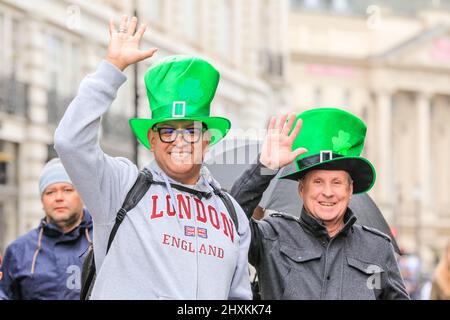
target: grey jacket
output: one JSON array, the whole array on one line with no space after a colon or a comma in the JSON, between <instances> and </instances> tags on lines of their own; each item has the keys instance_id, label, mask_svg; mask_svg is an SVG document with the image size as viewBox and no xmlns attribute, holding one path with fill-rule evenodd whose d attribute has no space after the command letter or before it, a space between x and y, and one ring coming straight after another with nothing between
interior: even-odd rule
<instances>
[{"instance_id":1,"label":"grey jacket","mask_svg":"<svg viewBox=\"0 0 450 320\"><path fill-rule=\"evenodd\" d=\"M356 218L349 208L344 217L345 227L334 237L330 239L324 226L303 210L300 219L287 214L273 214L260 221L251 219L252 238L249 253L249 262L257 269L262 300L263 299L409 299L398 266L392 244L388 236L376 230L355 224ZM261 164L251 166L234 184L231 193L243 208L249 218L274 175L261 175Z\"/></svg>"}]
</instances>

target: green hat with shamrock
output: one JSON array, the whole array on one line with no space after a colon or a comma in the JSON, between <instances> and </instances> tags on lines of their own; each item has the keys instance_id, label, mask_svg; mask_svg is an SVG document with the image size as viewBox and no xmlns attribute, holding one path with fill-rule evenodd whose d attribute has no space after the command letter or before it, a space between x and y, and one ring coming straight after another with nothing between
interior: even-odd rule
<instances>
[{"instance_id":1,"label":"green hat with shamrock","mask_svg":"<svg viewBox=\"0 0 450 320\"><path fill-rule=\"evenodd\" d=\"M142 118L133 118L129 120L130 126L140 142L147 148L151 148L148 138L148 132L156 123L175 120L189 120L202 122L207 128L211 135L211 145L216 143L226 135L231 126L230 120L222 117L210 117L210 111L211 103L214 97L220 78L220 74L211 64L204 60L193 56L175 55L163 59L157 64L149 68L144 77L148 99L152 115L150 119Z\"/></svg>"},{"instance_id":2,"label":"green hat with shamrock","mask_svg":"<svg viewBox=\"0 0 450 320\"><path fill-rule=\"evenodd\" d=\"M363 147L367 128L363 121L354 115L344 110L333 108L319 108L306 111L298 115L296 121L301 118L303 122L301 130L293 144L292 151L300 147L306 148L308 152L303 154L295 159L297 171L281 177L283 179L299 180L305 176L305 174L313 170L344 170L349 173L353 181L353 194L366 192L370 190L374 184L376 177L376 173L374 167L367 159L360 157Z\"/></svg>"}]
</instances>

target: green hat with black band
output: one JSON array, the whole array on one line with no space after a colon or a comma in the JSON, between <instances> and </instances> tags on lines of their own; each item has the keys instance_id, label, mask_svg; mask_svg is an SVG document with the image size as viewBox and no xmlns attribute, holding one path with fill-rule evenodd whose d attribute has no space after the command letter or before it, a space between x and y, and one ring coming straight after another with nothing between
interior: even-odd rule
<instances>
[{"instance_id":1,"label":"green hat with black band","mask_svg":"<svg viewBox=\"0 0 450 320\"><path fill-rule=\"evenodd\" d=\"M220 78L220 74L211 64L204 60L193 56L177 55L165 58L146 72L144 77L150 109L152 114L151 118L133 118L128 121L135 135L142 144L149 149L151 148L148 138L148 132L155 124L168 121L181 120L199 121L205 124L211 135L210 145L215 144L227 134L231 126L230 120L222 117L210 117L211 103L214 97Z\"/></svg>"},{"instance_id":2,"label":"green hat with black band","mask_svg":"<svg viewBox=\"0 0 450 320\"><path fill-rule=\"evenodd\" d=\"M302 178L309 172L313 170L343 170L349 173L353 181L353 194L366 192L370 190L374 184L376 177L376 173L374 168L370 161L360 156L362 152L367 128L363 121L354 115L346 111L335 108L318 108L303 112L297 116L296 122L301 118L303 122L301 130L293 144L292 151L300 147L306 148L309 151L297 157L295 161L297 170L279 178L284 179L298 180Z\"/></svg>"}]
</instances>

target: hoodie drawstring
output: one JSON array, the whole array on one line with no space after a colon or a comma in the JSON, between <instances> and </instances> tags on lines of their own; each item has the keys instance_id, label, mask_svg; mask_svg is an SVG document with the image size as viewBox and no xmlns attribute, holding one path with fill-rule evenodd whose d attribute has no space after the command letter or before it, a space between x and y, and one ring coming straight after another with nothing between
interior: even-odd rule
<instances>
[{"instance_id":1,"label":"hoodie drawstring","mask_svg":"<svg viewBox=\"0 0 450 320\"><path fill-rule=\"evenodd\" d=\"M85 230L85 236L87 240L91 245L92 243L92 241L90 237L88 228L83 229Z\"/></svg>"},{"instance_id":2,"label":"hoodie drawstring","mask_svg":"<svg viewBox=\"0 0 450 320\"><path fill-rule=\"evenodd\" d=\"M215 209L216 207L218 211L220 207L218 200L217 201L218 196L217 196L216 192L212 186L213 183L211 175L207 167L203 166L202 165L201 172L201 177L203 177L202 181L204 186L209 190L212 196L214 203Z\"/></svg>"},{"instance_id":3,"label":"hoodie drawstring","mask_svg":"<svg viewBox=\"0 0 450 320\"><path fill-rule=\"evenodd\" d=\"M213 188L210 184L210 183L205 180L207 179L203 179L203 183L206 187L211 193L214 196L212 196L214 203L215 209L216 207L218 211L220 207L218 200L217 202L217 199L218 197Z\"/></svg>"},{"instance_id":4,"label":"hoodie drawstring","mask_svg":"<svg viewBox=\"0 0 450 320\"><path fill-rule=\"evenodd\" d=\"M38 241L37 248L33 256L32 264L31 269L31 274L33 275L35 271L35 268L37 257L41 249L42 245L42 240L44 228L42 227L41 227L38 238Z\"/></svg>"},{"instance_id":5,"label":"hoodie drawstring","mask_svg":"<svg viewBox=\"0 0 450 320\"><path fill-rule=\"evenodd\" d=\"M170 201L173 208L175 210L178 223L180 223L179 218L180 220L180 215L179 213L178 206L175 205L175 195L173 189L170 184L166 176L167 175L161 175L163 178L167 189L170 195Z\"/></svg>"}]
</instances>

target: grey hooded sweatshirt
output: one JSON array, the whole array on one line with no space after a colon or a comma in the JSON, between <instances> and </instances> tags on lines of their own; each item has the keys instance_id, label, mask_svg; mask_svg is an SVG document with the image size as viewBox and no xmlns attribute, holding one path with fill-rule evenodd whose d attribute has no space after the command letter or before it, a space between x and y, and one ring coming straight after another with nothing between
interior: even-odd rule
<instances>
[{"instance_id":1,"label":"grey hooded sweatshirt","mask_svg":"<svg viewBox=\"0 0 450 320\"><path fill-rule=\"evenodd\" d=\"M94 222L94 246L97 277L90 299L251 299L247 256L250 242L250 232L248 220L240 206L233 200L239 222L239 233L236 228L225 206L218 196L200 199L191 194L182 192L170 187L170 183L178 183L164 173L155 162L146 166L153 174L155 180L162 181L166 185L152 185L137 206L129 212L121 225L109 251L105 257L109 234L114 224L116 214L138 176L138 168L126 158L112 157L104 153L99 144L100 120L115 98L119 88L126 80L126 76L118 69L107 61L102 61L96 72L88 76L82 81L77 95L66 111L55 133L55 147L68 173L90 212ZM202 168L200 177L196 185L189 187L202 191L212 192L211 184L219 185L210 175L206 168Z\"/></svg>"}]
</instances>

